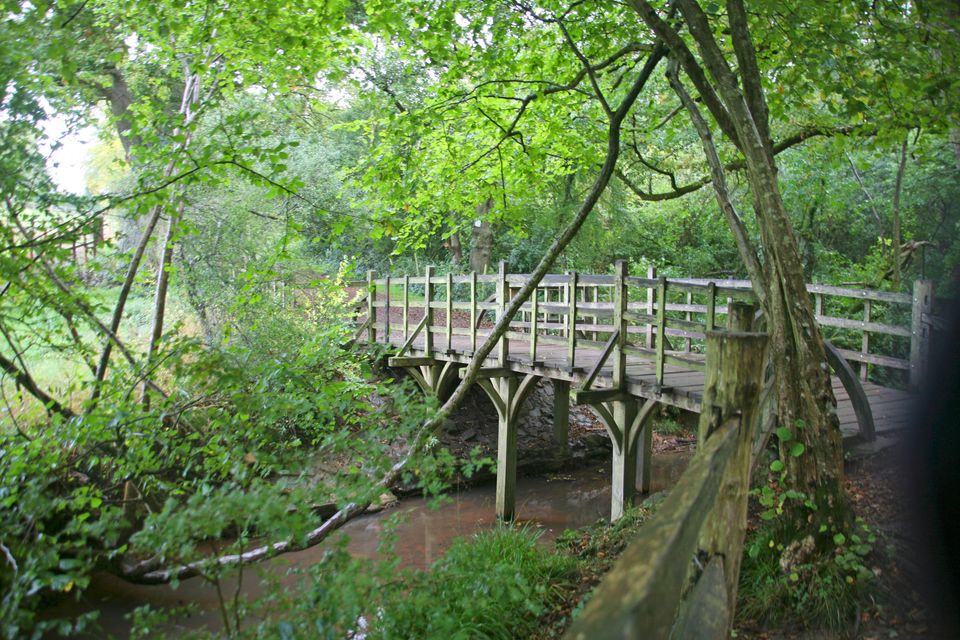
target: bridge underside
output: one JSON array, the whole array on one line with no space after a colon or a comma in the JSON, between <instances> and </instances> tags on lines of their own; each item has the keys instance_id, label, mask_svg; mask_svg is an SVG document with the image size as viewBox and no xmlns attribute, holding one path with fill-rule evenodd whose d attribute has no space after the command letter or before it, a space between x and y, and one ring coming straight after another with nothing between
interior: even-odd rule
<instances>
[{"instance_id":1,"label":"bridge underside","mask_svg":"<svg viewBox=\"0 0 960 640\"><path fill-rule=\"evenodd\" d=\"M554 382L559 405L555 412L555 433L563 447L567 435L565 396L578 403L591 405L602 419L613 444L613 482L611 518L619 517L637 490L649 490L650 448L651 431L646 427L656 405L661 404L699 413L704 383L703 372L670 365L664 367L663 386L657 384L655 361L640 355L627 354L625 386L622 391L613 390L613 365L602 366L588 392L577 392L601 356L602 349L583 346L577 348L575 366L570 366L568 352L562 345L539 345L536 361L530 360L527 341L509 340L507 358L501 362L496 352L488 358L479 383L497 408L499 419L497 505L498 516L508 519L513 518L516 457L516 421L520 405L535 382L540 378ZM459 379L459 370L474 359L469 336L453 335L448 350L445 338L441 349L435 341L429 354L425 349L424 337L420 336L410 344L403 357L389 358L389 365L408 369L424 390L445 397ZM908 427L912 398L909 393L862 382L863 392L872 413L877 435ZM834 391L838 404L837 410L845 441L857 439L861 431L854 403L839 378L834 377ZM402 332L390 332L389 339L380 331L376 341L402 346L405 342Z\"/></svg>"}]
</instances>

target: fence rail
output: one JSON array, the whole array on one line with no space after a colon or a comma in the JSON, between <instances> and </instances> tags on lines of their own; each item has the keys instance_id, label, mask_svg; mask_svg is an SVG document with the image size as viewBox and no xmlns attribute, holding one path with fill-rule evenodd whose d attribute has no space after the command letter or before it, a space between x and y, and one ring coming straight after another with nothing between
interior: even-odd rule
<instances>
[{"instance_id":1,"label":"fence rail","mask_svg":"<svg viewBox=\"0 0 960 640\"><path fill-rule=\"evenodd\" d=\"M646 277L568 273L546 275L510 326L506 339L524 341L532 360L536 360L540 345L564 345L568 354L567 367L577 369L577 346L604 347L614 332L618 312L625 321L623 348L631 354L657 362L657 382L662 382L663 366L671 364L702 370L705 333L725 324L731 301L756 302L749 280L657 277L651 269ZM435 275L431 266L423 276L377 277L370 271L367 280L347 283L366 292L358 301L364 303L367 323L362 326L372 341L381 333L399 329L406 340L413 324L427 317L422 333L431 344L450 347L454 335L468 335L473 346L488 335L492 322L498 319L516 291L527 282L529 274L508 274L503 263L498 274ZM910 388L918 389L926 378L925 357L937 318L932 315L933 301L931 282L917 280L911 294L813 284L807 285L818 323L826 328L844 359L858 367L861 380L867 380L871 367L908 372ZM453 319L458 314L473 318L473 322ZM390 317L399 310L399 322Z\"/></svg>"}]
</instances>

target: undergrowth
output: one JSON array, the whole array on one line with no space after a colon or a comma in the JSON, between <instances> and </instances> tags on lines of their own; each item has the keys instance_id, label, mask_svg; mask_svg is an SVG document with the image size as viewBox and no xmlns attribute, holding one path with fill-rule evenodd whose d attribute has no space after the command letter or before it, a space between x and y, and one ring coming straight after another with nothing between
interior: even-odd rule
<instances>
[{"instance_id":1,"label":"undergrowth","mask_svg":"<svg viewBox=\"0 0 960 640\"><path fill-rule=\"evenodd\" d=\"M811 537L785 546L778 540L784 540L784 533L774 526L763 527L752 534L745 545L741 574L737 614L739 618L764 624L785 625L807 628L819 628L841 633L854 627L859 613L871 594L873 575L864 563L876 538L862 522L857 525L857 533L834 535L833 547L825 551L814 550Z\"/></svg>"},{"instance_id":2,"label":"undergrowth","mask_svg":"<svg viewBox=\"0 0 960 640\"><path fill-rule=\"evenodd\" d=\"M507 639L533 636L545 611L565 600L577 576L577 561L568 555L556 553L537 543L540 533L528 527L503 525L470 537L457 539L447 552L427 570L400 569L397 559L376 561L353 558L342 547L328 554L322 562L302 572L296 589L280 585L258 604L263 620L241 634L253 638L326 638L363 637L369 639L416 638L466 639L471 638Z\"/></svg>"}]
</instances>

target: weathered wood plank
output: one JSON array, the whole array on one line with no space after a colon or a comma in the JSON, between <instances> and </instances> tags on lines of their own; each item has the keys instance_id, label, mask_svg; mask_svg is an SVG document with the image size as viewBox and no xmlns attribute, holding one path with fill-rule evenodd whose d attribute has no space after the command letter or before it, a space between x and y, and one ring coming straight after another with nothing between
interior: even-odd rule
<instances>
[{"instance_id":1,"label":"weathered wood plank","mask_svg":"<svg viewBox=\"0 0 960 640\"><path fill-rule=\"evenodd\" d=\"M701 526L719 488L720 476L736 444L737 420L724 425L691 462L686 471L654 516L625 550L595 591L586 607L563 637L570 640L598 640L648 637L653 638L667 638L672 626L689 564L695 550Z\"/></svg>"}]
</instances>

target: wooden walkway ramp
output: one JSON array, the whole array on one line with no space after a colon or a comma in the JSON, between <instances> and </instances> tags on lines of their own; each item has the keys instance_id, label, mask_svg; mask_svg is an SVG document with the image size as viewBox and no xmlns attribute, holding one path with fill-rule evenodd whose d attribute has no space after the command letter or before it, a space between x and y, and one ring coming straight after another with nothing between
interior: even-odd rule
<instances>
[{"instance_id":1,"label":"wooden walkway ramp","mask_svg":"<svg viewBox=\"0 0 960 640\"><path fill-rule=\"evenodd\" d=\"M651 433L645 424L660 403L699 413L704 389L706 334L717 331L763 331L763 319L756 311L749 281L678 279L629 277L624 262L617 262L614 275L559 274L546 276L511 324L508 333L486 359L478 382L493 402L499 415L497 512L503 518L513 517L516 452L516 416L525 397L540 379L555 385L555 435L560 445L566 445L568 401L595 408L613 442L612 518L618 517L636 490L646 491L649 486ZM807 286L819 320L828 339L838 415L845 439L873 439L877 434L906 428L911 413L913 394L870 381L897 377L914 388L922 385L932 306L931 284L923 280L915 284L913 295L815 285ZM426 392L445 397L457 385L462 370L528 276L508 273L503 262L495 275L436 276L429 266L424 275L376 278L371 271L366 282L350 284L361 289L358 339L390 345L388 364L408 370ZM774 410L767 394L760 399L769 420ZM767 370L764 394L769 393L772 372Z\"/></svg>"}]
</instances>

